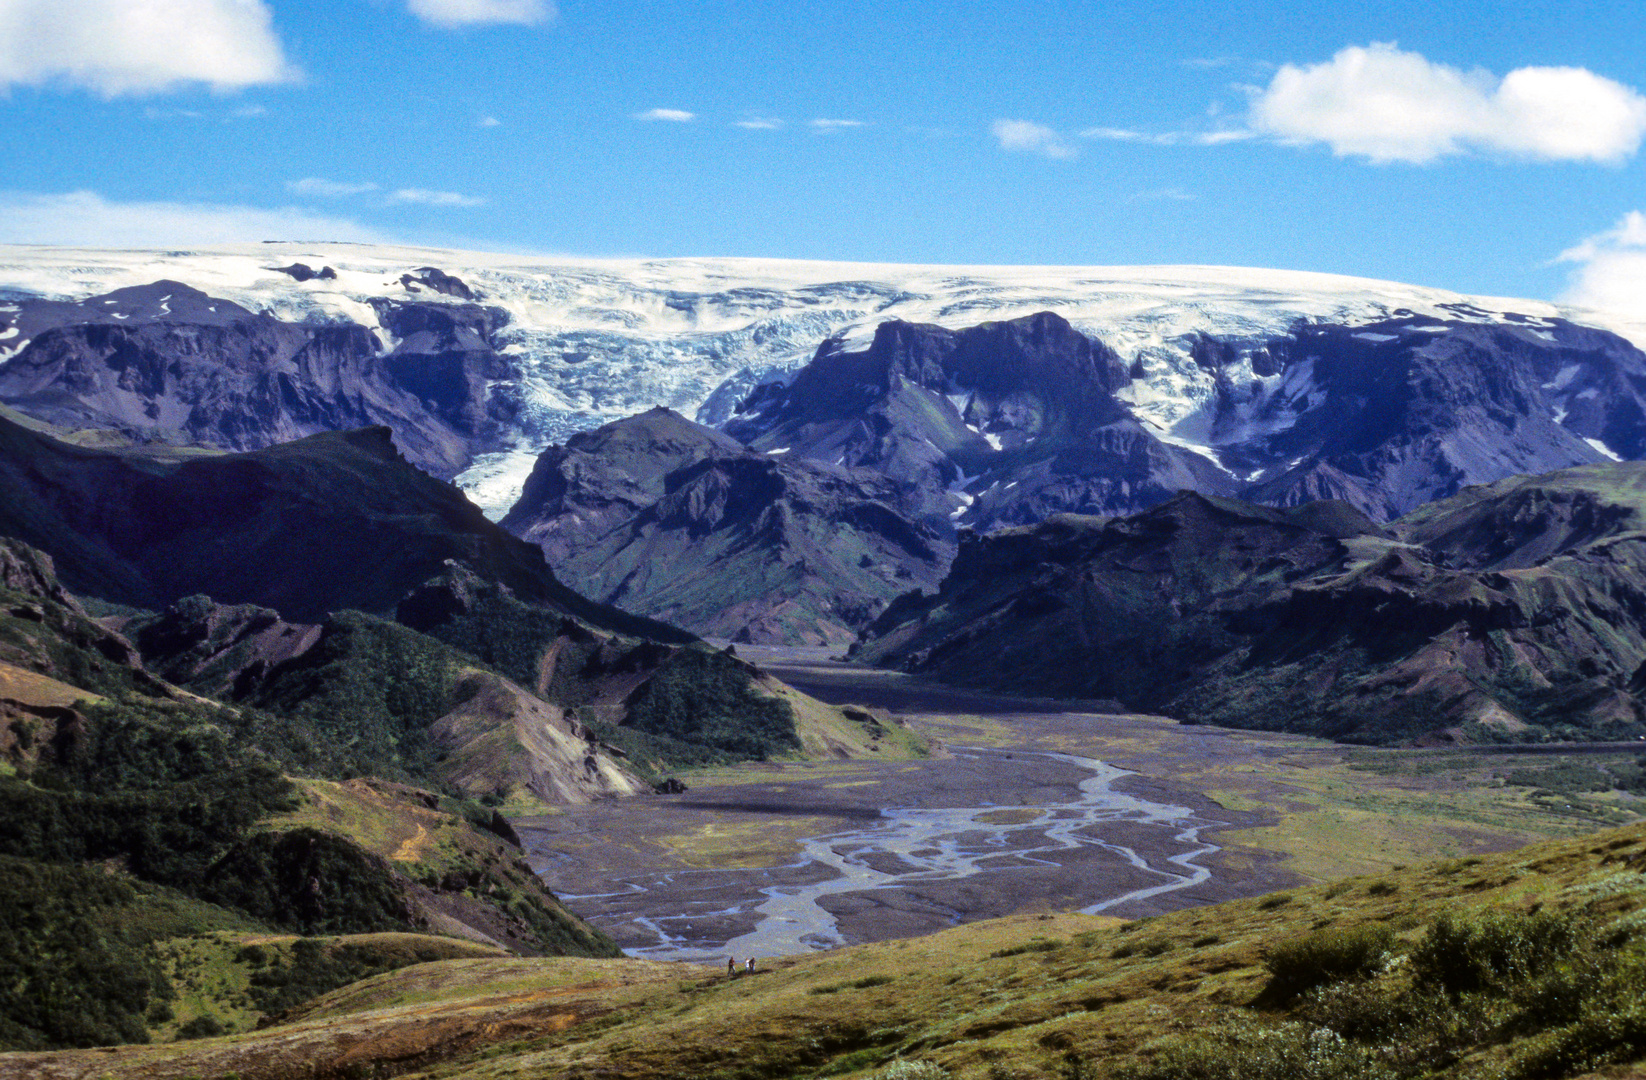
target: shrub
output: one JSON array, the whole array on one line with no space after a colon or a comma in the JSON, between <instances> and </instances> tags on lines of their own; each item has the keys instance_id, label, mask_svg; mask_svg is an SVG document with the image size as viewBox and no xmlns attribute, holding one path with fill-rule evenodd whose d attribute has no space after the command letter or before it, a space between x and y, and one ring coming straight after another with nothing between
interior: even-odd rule
<instances>
[{"instance_id":1,"label":"shrub","mask_svg":"<svg viewBox=\"0 0 1646 1080\"><path fill-rule=\"evenodd\" d=\"M1393 933L1385 926L1346 928L1327 928L1265 949L1263 961L1271 976L1270 991L1288 998L1315 987L1345 980L1369 976L1384 967L1393 945Z\"/></svg>"},{"instance_id":2,"label":"shrub","mask_svg":"<svg viewBox=\"0 0 1646 1080\"><path fill-rule=\"evenodd\" d=\"M919 1059L911 1060L897 1059L875 1074L875 1080L947 1080L949 1072L941 1066L933 1062Z\"/></svg>"},{"instance_id":3,"label":"shrub","mask_svg":"<svg viewBox=\"0 0 1646 1080\"><path fill-rule=\"evenodd\" d=\"M1555 1028L1554 1033L1532 1041L1532 1049L1521 1057L1512 1071L1514 1077L1535 1080L1589 1072L1606 1065L1637 1060L1646 1053L1646 957L1633 949L1601 948L1584 950L1551 965L1528 986L1520 988L1513 995L1519 1010L1506 1027L1519 1032L1535 1032Z\"/></svg>"},{"instance_id":4,"label":"shrub","mask_svg":"<svg viewBox=\"0 0 1646 1080\"><path fill-rule=\"evenodd\" d=\"M893 976L881 975L874 975L855 980L825 985L810 989L809 993L813 995L824 995L836 993L848 989L867 989L885 985L895 980Z\"/></svg>"},{"instance_id":5,"label":"shrub","mask_svg":"<svg viewBox=\"0 0 1646 1080\"><path fill-rule=\"evenodd\" d=\"M1327 1029L1292 1023L1271 1027L1246 1024L1226 1026L1172 1041L1159 1048L1151 1060L1122 1067L1113 1073L1121 1080L1395 1080L1397 1074L1371 1051L1350 1042Z\"/></svg>"},{"instance_id":6,"label":"shrub","mask_svg":"<svg viewBox=\"0 0 1646 1080\"><path fill-rule=\"evenodd\" d=\"M1001 958L1032 953L1054 951L1066 943L1055 939L1039 939L1023 944L994 951L990 954L991 958Z\"/></svg>"},{"instance_id":7,"label":"shrub","mask_svg":"<svg viewBox=\"0 0 1646 1080\"><path fill-rule=\"evenodd\" d=\"M1537 1042L1515 1062L1510 1074L1516 1080L1552 1080L1592 1072L1606 1065L1634 1061L1646 1054L1646 1005L1637 1002L1632 1008L1588 1017Z\"/></svg>"},{"instance_id":8,"label":"shrub","mask_svg":"<svg viewBox=\"0 0 1646 1080\"><path fill-rule=\"evenodd\" d=\"M1525 913L1482 912L1469 915L1441 914L1412 953L1411 961L1417 986L1438 989L1454 997L1463 993L1494 989L1529 978L1540 966L1570 954L1579 945L1584 929L1582 921L1572 914L1540 911Z\"/></svg>"},{"instance_id":9,"label":"shrub","mask_svg":"<svg viewBox=\"0 0 1646 1080\"><path fill-rule=\"evenodd\" d=\"M37 1050L148 1041L143 1017L151 1005L170 995L170 987L150 945L123 916L145 899L131 885L96 868L51 866L0 856L0 975L0 1049Z\"/></svg>"},{"instance_id":10,"label":"shrub","mask_svg":"<svg viewBox=\"0 0 1646 1080\"><path fill-rule=\"evenodd\" d=\"M177 1030L175 1037L179 1040L214 1037L222 1034L227 1030L217 1018L207 1014L202 1014L180 1026Z\"/></svg>"}]
</instances>

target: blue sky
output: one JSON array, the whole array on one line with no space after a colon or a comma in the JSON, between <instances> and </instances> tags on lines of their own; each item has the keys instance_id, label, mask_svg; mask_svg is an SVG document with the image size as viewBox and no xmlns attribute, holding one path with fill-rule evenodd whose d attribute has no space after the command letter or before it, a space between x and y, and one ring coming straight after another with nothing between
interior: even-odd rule
<instances>
[{"instance_id":1,"label":"blue sky","mask_svg":"<svg viewBox=\"0 0 1646 1080\"><path fill-rule=\"evenodd\" d=\"M1645 290L1646 17L1640 4L1400 2L1096 3L658 3L494 0L0 0L0 144L8 147L0 190L0 240L176 246L231 239L352 238L583 255L730 255L935 263L1211 263L1331 271L1486 293L1626 304Z\"/></svg>"}]
</instances>

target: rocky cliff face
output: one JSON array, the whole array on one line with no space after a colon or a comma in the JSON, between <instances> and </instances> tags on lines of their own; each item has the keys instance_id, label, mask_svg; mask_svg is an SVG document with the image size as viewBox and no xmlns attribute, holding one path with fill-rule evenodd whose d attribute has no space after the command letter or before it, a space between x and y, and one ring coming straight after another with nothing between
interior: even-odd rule
<instances>
[{"instance_id":1,"label":"rocky cliff face","mask_svg":"<svg viewBox=\"0 0 1646 1080\"><path fill-rule=\"evenodd\" d=\"M1254 341L1199 336L1191 349L1195 362L1213 381L1213 395L1194 422L1165 428L1152 420L1151 390L1141 370L1050 313L958 331L900 323L883 324L868 350L851 354L826 345L791 382L758 387L724 429L753 446L877 469L920 490L928 510L981 530L1031 523L1057 513L1127 514L1149 507L1184 489L1281 506L1336 498L1383 522L1473 483L1636 455L1646 428L1646 356L1617 336L1556 321L1517 317L1495 325L1404 315L1365 326L1299 325L1288 334Z\"/></svg>"},{"instance_id":2,"label":"rocky cliff face","mask_svg":"<svg viewBox=\"0 0 1646 1080\"><path fill-rule=\"evenodd\" d=\"M1117 394L1132 381L1117 355L1051 312L959 331L904 323L883 323L866 352L849 353L827 344L790 383L759 387L724 428L756 450L788 453L881 472L919 492L919 508L931 518L992 527L1063 511L1118 512L1161 500L1180 488L1231 491L1234 483L1201 457L1146 434Z\"/></svg>"},{"instance_id":3,"label":"rocky cliff face","mask_svg":"<svg viewBox=\"0 0 1646 1080\"><path fill-rule=\"evenodd\" d=\"M1200 722L1302 731L1358 740L1441 739L1631 738L1646 732L1646 713L1638 697L1646 655L1646 543L1642 542L1644 466L1631 463L1594 466L1472 489L1382 528L1342 503L1321 502L1280 510L1186 493L1139 515L1115 519L1066 517L986 536L966 535L950 575L936 595L902 597L869 629L859 656L966 685L1104 699Z\"/></svg>"},{"instance_id":4,"label":"rocky cliff face","mask_svg":"<svg viewBox=\"0 0 1646 1080\"><path fill-rule=\"evenodd\" d=\"M28 342L0 368L0 400L46 422L69 428L113 429L135 439L249 451L320 432L385 424L410 460L436 475L451 477L468 465L487 432L486 387L512 372L491 341L507 314L475 305L378 299L375 308L381 328L393 337L392 349L362 324L296 324L251 311L178 282L161 281L72 302L23 300L8 318L7 331Z\"/></svg>"},{"instance_id":5,"label":"rocky cliff face","mask_svg":"<svg viewBox=\"0 0 1646 1080\"><path fill-rule=\"evenodd\" d=\"M540 547L565 581L593 598L711 636L756 643L846 644L890 599L911 588L934 588L953 549L952 530L943 518L920 520L920 502L909 497L909 488L876 470L750 451L725 435L659 409L576 436L540 457L521 498L501 525Z\"/></svg>"}]
</instances>

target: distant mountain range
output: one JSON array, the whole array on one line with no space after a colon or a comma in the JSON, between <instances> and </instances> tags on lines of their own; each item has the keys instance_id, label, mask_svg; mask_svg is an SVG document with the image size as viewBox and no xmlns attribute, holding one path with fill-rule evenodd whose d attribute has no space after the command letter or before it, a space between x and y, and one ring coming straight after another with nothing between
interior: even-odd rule
<instances>
[{"instance_id":1,"label":"distant mountain range","mask_svg":"<svg viewBox=\"0 0 1646 1080\"><path fill-rule=\"evenodd\" d=\"M222 316L224 301L288 327L254 329L272 383L265 388L241 365L212 388L193 383L187 360L175 370L119 360L133 396L117 408L94 405L135 432L232 449L256 449L259 424L272 442L325 429L387 423L407 458L440 476L452 476L496 520L512 506L539 452L575 434L662 405L712 427L724 423L755 386L796 373L826 341L829 352L860 352L889 320L955 329L1051 311L1120 357L1131 377L1118 394L1145 430L1201 456L1230 478L1248 476L1257 468L1225 448L1246 441L1236 420L1276 424L1305 374L1293 367L1286 387L1246 363L1300 325L1338 326L1368 333L1370 324L1407 318L1551 332L1554 319L1646 336L1646 330L1538 301L1472 297L1430 288L1330 275L1228 267L980 267L855 264L740 259L586 260L345 244L270 243L181 251L0 247L0 359L43 348L37 336L65 314L29 315L43 300L71 304L82 321L91 307L108 309L101 326L128 330L159 309L164 290L134 305L116 291L172 280L209 295ZM238 394L284 414L246 418L247 431L218 427ZM199 311L173 291L172 313ZM111 380L89 373L79 395ZM25 391L14 383L0 398L9 403ZM1262 395L1250 394L1252 377L1265 381ZM443 311L452 326L424 323ZM134 335L152 346L156 330ZM180 342L183 357L201 349Z\"/></svg>"},{"instance_id":2,"label":"distant mountain range","mask_svg":"<svg viewBox=\"0 0 1646 1080\"><path fill-rule=\"evenodd\" d=\"M207 252L107 254L18 249L0 271L0 400L40 422L79 428L77 449L4 424L0 526L54 553L68 582L105 599L157 610L195 591L311 626L339 607L359 607L425 630L472 608L473 582L579 622L661 642L684 629L734 641L847 645L866 632L861 655L983 685L1027 686L1004 659L1026 640L1185 650L1197 697L1165 678L1131 689L1054 643L1041 652L1069 663L1035 685L1228 723L1257 722L1204 664L1269 655L1274 582L1221 546L1251 544L1284 561L1287 620L1323 594L1335 619L1371 579L1424 610L1389 637L1373 625L1328 630L1359 660L1332 669L1352 681L1382 670L1368 655L1413 657L1458 624L1449 589L1503 591L1489 558L1408 538L1434 501L1479 498L1471 487L1646 456L1646 356L1626 339L1543 303L1489 300L1358 279L1211 268L967 269L707 261L577 263L377 248L271 246ZM1468 658L1453 665L1473 687L1396 723L1389 709L1414 695L1356 693L1364 708L1309 695L1268 708L1274 723L1377 738L1439 730L1598 730L1633 723L1634 638L1587 629L1558 643L1521 641L1514 677L1590 687L1592 701L1481 684ZM1566 513L1515 517L1539 571L1598 591L1582 609L1628 626L1631 563L1612 575L1564 540ZM1079 634L1039 627L1035 592L1051 579L1076 610L1136 555L1158 580L1136 611L1111 597L1085 612ZM1092 545L1139 529L1176 538L1149 555ZM1567 624L1513 589L1511 628ZM1570 513L1612 520L1633 510L1588 488ZM451 486L406 468L396 454L490 502L499 531ZM1137 621L1174 625L1172 644L1116 629ZM1315 673L1329 651L1309 647L1298 670ZM180 444L252 451L217 458ZM989 641L992 662L956 642ZM500 669L530 690L534 671Z\"/></svg>"},{"instance_id":3,"label":"distant mountain range","mask_svg":"<svg viewBox=\"0 0 1646 1080\"><path fill-rule=\"evenodd\" d=\"M990 531L1066 513L1130 515L1186 490L1281 507L1331 497L1383 522L1475 483L1646 454L1646 358L1625 339L1540 302L1490 300L1361 279L1216 268L916 268L719 260L575 262L352 246L271 245L198 252L83 252L13 248L0 274L0 401L44 422L146 442L251 451L317 433L380 423L412 464L460 484L511 531L537 544L577 592L708 635L755 642L847 643L899 592L936 587L962 528Z\"/></svg>"}]
</instances>

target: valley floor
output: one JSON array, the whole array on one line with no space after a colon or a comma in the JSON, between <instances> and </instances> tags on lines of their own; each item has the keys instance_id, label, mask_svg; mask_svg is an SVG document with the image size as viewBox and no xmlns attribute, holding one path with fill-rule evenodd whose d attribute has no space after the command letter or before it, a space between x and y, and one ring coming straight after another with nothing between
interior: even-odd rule
<instances>
[{"instance_id":1,"label":"valley floor","mask_svg":"<svg viewBox=\"0 0 1646 1080\"><path fill-rule=\"evenodd\" d=\"M1294 736L1184 725L1163 718L1084 711L1076 704L981 694L827 660L825 651L739 648L738 652L819 699L889 709L939 741L946 749L925 761L774 762L684 774L691 789L684 795L605 802L515 822L547 884L637 957L713 962L727 956L773 956L929 933L960 923L1020 913L1082 910L1135 918L1438 858L1507 850L1540 838L1565 836L1646 817L1646 802L1617 791L1597 792L1609 763L1625 771L1641 752L1633 746L1371 750Z\"/></svg>"}]
</instances>

